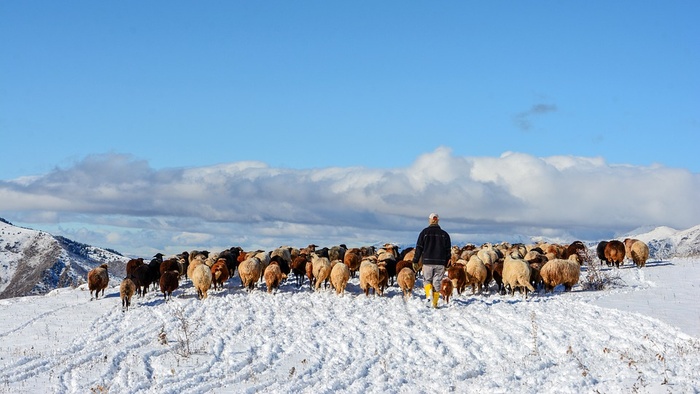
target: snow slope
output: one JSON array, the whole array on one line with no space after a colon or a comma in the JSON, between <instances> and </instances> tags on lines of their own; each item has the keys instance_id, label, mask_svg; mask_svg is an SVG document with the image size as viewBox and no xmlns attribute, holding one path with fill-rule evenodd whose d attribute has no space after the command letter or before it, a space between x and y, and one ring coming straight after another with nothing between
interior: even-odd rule
<instances>
[{"instance_id":1,"label":"snow slope","mask_svg":"<svg viewBox=\"0 0 700 394\"><path fill-rule=\"evenodd\" d=\"M610 288L600 291L584 290L582 285L575 286L573 292L536 295L525 300L520 296L456 294L450 304L434 310L422 299L420 279L411 298L405 302L397 288L391 286L384 297L366 297L360 291L357 279L352 279L344 297L327 290L313 293L306 284L300 289L285 283L277 294L265 293L262 285L251 293L241 289L237 275L224 291L210 291L208 300L198 301L189 281L184 281L171 302L164 302L161 295L152 292L137 300L127 313L121 310L117 286L107 290L105 297L92 302L85 287L57 289L46 295L0 300L0 315L8 318L0 319L0 393L241 393L267 392L272 393L394 393L472 392L515 393L617 393L621 392L688 393L700 391L700 338L698 333L700 264L698 259L651 260L646 268L603 269L603 274L610 278ZM688 312L671 319L658 311L668 306ZM625 300L627 307L605 306L611 300ZM668 300L650 308L646 307L657 300Z\"/></svg>"}]
</instances>

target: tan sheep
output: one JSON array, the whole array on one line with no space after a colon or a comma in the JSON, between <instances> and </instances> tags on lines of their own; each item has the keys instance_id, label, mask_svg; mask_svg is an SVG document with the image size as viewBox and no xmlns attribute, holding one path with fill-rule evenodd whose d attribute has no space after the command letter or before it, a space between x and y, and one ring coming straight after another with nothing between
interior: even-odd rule
<instances>
[{"instance_id":1,"label":"tan sheep","mask_svg":"<svg viewBox=\"0 0 700 394\"><path fill-rule=\"evenodd\" d=\"M208 295L207 294L212 284L212 275L210 267L205 264L198 264L192 272L191 278L194 288L195 288L200 299L206 299Z\"/></svg>"},{"instance_id":2,"label":"tan sheep","mask_svg":"<svg viewBox=\"0 0 700 394\"><path fill-rule=\"evenodd\" d=\"M120 296L122 303L122 310L127 311L130 306L133 295L135 293L136 287L133 281L129 278L125 278L121 283L120 288Z\"/></svg>"},{"instance_id":3,"label":"tan sheep","mask_svg":"<svg viewBox=\"0 0 700 394\"><path fill-rule=\"evenodd\" d=\"M102 295L104 296L104 290L109 286L108 264L103 264L89 271L87 277L88 285L89 291L90 289L91 300L93 299L97 299L100 291L102 291ZM94 290L95 294L93 298L92 294Z\"/></svg>"},{"instance_id":4,"label":"tan sheep","mask_svg":"<svg viewBox=\"0 0 700 394\"><path fill-rule=\"evenodd\" d=\"M256 256L252 256L247 258L242 262L240 264L238 268L241 281L243 287L249 290L253 290L256 284L260 279L262 275L263 270L262 263Z\"/></svg>"},{"instance_id":5,"label":"tan sheep","mask_svg":"<svg viewBox=\"0 0 700 394\"><path fill-rule=\"evenodd\" d=\"M467 263L465 268L466 276L466 284L471 285L472 289L472 294L475 294L476 292L481 293L485 282L487 277L488 271L483 261L479 258L478 254L472 256ZM487 258L491 257L489 254ZM496 258L494 262L498 259Z\"/></svg>"},{"instance_id":6,"label":"tan sheep","mask_svg":"<svg viewBox=\"0 0 700 394\"><path fill-rule=\"evenodd\" d=\"M199 253L194 256L190 255L189 266L188 264L187 271L187 276L188 278L192 278L192 274L195 268L199 265L205 264L206 266L206 261L207 257L203 254Z\"/></svg>"},{"instance_id":7,"label":"tan sheep","mask_svg":"<svg viewBox=\"0 0 700 394\"><path fill-rule=\"evenodd\" d=\"M410 267L406 267L401 269L397 275L397 281L398 285L401 289L405 298L409 298L415 285L416 280L414 271Z\"/></svg>"},{"instance_id":8,"label":"tan sheep","mask_svg":"<svg viewBox=\"0 0 700 394\"><path fill-rule=\"evenodd\" d=\"M345 289L350 277L350 270L345 264L341 263L337 263L331 268L330 280L331 284L335 289L337 294L340 295L344 293Z\"/></svg>"},{"instance_id":9,"label":"tan sheep","mask_svg":"<svg viewBox=\"0 0 700 394\"><path fill-rule=\"evenodd\" d=\"M574 285L579 282L580 272L580 264L574 256L579 257L576 255L571 255L570 259L553 259L544 264L539 273L544 285L545 293L552 292L556 286L563 284L565 288L565 291L570 291Z\"/></svg>"},{"instance_id":10,"label":"tan sheep","mask_svg":"<svg viewBox=\"0 0 700 394\"><path fill-rule=\"evenodd\" d=\"M264 272L264 278L267 288L267 292L270 293L275 289L279 289L280 284L283 278L283 274L278 263L273 262L269 265L268 265Z\"/></svg>"},{"instance_id":11,"label":"tan sheep","mask_svg":"<svg viewBox=\"0 0 700 394\"><path fill-rule=\"evenodd\" d=\"M370 288L374 290L375 295L383 295L379 283L380 277L379 268L376 262L376 258L369 257L362 260L359 270L360 282L360 287L364 292L366 296L369 296L369 292Z\"/></svg>"},{"instance_id":12,"label":"tan sheep","mask_svg":"<svg viewBox=\"0 0 700 394\"><path fill-rule=\"evenodd\" d=\"M511 287L511 295L513 295L516 287L525 289L524 294L527 299L527 290L535 291L534 287L530 284L530 266L521 258L508 255L505 259L503 267L503 284ZM517 252L513 252L518 256L521 255Z\"/></svg>"},{"instance_id":13,"label":"tan sheep","mask_svg":"<svg viewBox=\"0 0 700 394\"><path fill-rule=\"evenodd\" d=\"M645 267L647 261L649 257L649 249L646 243L642 241L638 240L630 246L630 252L629 256L636 265L638 268Z\"/></svg>"},{"instance_id":14,"label":"tan sheep","mask_svg":"<svg viewBox=\"0 0 700 394\"><path fill-rule=\"evenodd\" d=\"M320 285L330 277L331 269L331 264L330 260L326 257L319 256L315 253L311 253L312 259L312 272L315 282L315 290L318 291Z\"/></svg>"}]
</instances>

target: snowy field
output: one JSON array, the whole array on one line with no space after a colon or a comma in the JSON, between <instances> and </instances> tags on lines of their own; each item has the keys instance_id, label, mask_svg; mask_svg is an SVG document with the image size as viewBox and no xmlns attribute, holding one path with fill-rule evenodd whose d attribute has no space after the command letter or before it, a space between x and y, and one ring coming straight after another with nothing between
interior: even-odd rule
<instances>
[{"instance_id":1,"label":"snowy field","mask_svg":"<svg viewBox=\"0 0 700 394\"><path fill-rule=\"evenodd\" d=\"M267 294L261 286L250 294L240 288L238 276L229 281L227 290L210 291L208 300L198 301L189 281L183 282L170 303L154 292L136 301L127 313L122 312L117 287L108 288L104 297L92 302L86 288L56 290L47 295L0 300L0 393L337 393L434 393L457 392L520 393L700 393L700 262L696 259L651 260L641 271L628 263L620 270L605 267L602 273L611 281L609 289L593 291L577 285L572 292L530 296L526 301L520 296L482 295L462 294L436 310L427 307L419 280L411 299L404 301L397 287L390 287L383 298L361 295L357 279L352 279L344 297L328 290L312 293L306 284L299 290L290 281L275 294Z\"/></svg>"}]
</instances>

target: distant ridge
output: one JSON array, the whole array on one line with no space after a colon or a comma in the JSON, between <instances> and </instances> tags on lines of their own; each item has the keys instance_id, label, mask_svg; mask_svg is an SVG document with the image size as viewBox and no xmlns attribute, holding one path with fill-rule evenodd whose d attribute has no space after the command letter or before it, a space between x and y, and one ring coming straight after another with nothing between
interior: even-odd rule
<instances>
[{"instance_id":1,"label":"distant ridge","mask_svg":"<svg viewBox=\"0 0 700 394\"><path fill-rule=\"evenodd\" d=\"M87 272L93 268L105 263L109 265L110 281L118 282L124 277L127 258L115 251L99 248L73 241L64 237L51 235L45 232L15 226L4 218L0 218L0 299L20 296L44 294L61 287L78 286L86 281Z\"/></svg>"}]
</instances>

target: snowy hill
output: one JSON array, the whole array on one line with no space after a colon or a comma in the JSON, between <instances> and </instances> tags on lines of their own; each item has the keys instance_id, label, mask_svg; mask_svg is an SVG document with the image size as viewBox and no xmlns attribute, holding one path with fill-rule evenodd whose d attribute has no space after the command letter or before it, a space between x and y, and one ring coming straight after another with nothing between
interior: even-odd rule
<instances>
[{"instance_id":1,"label":"snowy hill","mask_svg":"<svg viewBox=\"0 0 700 394\"><path fill-rule=\"evenodd\" d=\"M0 220L0 299L5 298L49 293L52 289L78 285L84 282L89 270L104 263L109 264L113 280L120 279L124 276L127 258L114 252L86 245L58 236L53 236L45 232L17 227L4 220Z\"/></svg>"},{"instance_id":2,"label":"snowy hill","mask_svg":"<svg viewBox=\"0 0 700 394\"><path fill-rule=\"evenodd\" d=\"M91 301L86 286L60 288L43 295L0 299L0 315L13 317L0 320L0 393L337 393L413 393L448 392L539 393L683 393L700 391L700 287L700 258L651 259L642 270L628 263L619 269L596 265L582 267L580 282L567 294L559 286L553 294L499 295L492 288L486 294L455 294L447 305L441 300L439 309L430 308L424 297L420 276L409 299L404 299L397 286L390 286L382 297L363 295L357 278L352 278L341 297L329 289L311 290L308 281L299 289L289 280L276 293L267 293L261 282L254 291L243 290L237 274L221 290L210 290L208 299L199 300L190 280L184 278L168 303L158 291L134 298L131 309L122 312L117 279L97 301ZM66 248L49 235L13 227L3 229L4 245L49 250L57 243L60 257ZM671 250L690 250L695 231L658 230ZM606 286L594 291L589 282L602 277ZM77 254L87 253L85 244L67 248Z\"/></svg>"}]
</instances>

